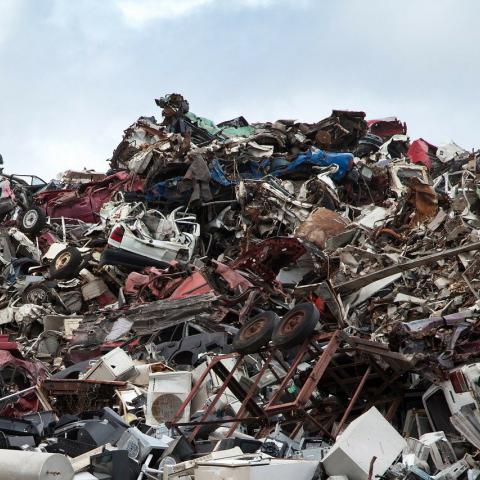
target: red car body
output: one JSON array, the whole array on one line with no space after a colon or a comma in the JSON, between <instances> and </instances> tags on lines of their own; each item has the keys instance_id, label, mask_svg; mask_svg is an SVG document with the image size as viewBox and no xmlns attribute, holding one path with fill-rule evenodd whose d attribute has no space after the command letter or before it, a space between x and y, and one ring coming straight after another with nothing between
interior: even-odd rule
<instances>
[{"instance_id":1,"label":"red car body","mask_svg":"<svg viewBox=\"0 0 480 480\"><path fill-rule=\"evenodd\" d=\"M47 191L36 194L34 198L35 204L45 210L48 216L54 218L58 218L62 217L80 220L87 223L95 223L99 221L99 212L104 203L108 202L115 193L119 191L124 191L139 192L143 191L144 182L135 174L122 171L109 176L102 180L83 184L77 189L68 189Z\"/></svg>"},{"instance_id":2,"label":"red car body","mask_svg":"<svg viewBox=\"0 0 480 480\"><path fill-rule=\"evenodd\" d=\"M429 169L432 167L432 162L436 157L437 147L433 145L421 138L412 142L408 150L407 155L412 163L417 164L422 164Z\"/></svg>"},{"instance_id":3,"label":"red car body","mask_svg":"<svg viewBox=\"0 0 480 480\"><path fill-rule=\"evenodd\" d=\"M0 341L0 346L6 350L0 349L0 375L5 382L8 378L12 383L12 387L16 386L18 390L38 385L46 378L47 374L46 370L40 362L35 363L21 358L21 355L15 342L8 341L7 336L2 335ZM38 397L34 392L30 392L24 395L20 395L18 399L14 399L9 403L2 404L0 408L0 416L15 417L20 417L25 414L38 411L40 404Z\"/></svg>"},{"instance_id":4,"label":"red car body","mask_svg":"<svg viewBox=\"0 0 480 480\"><path fill-rule=\"evenodd\" d=\"M407 131L407 127L406 123L403 123L395 117L387 117L389 118L369 120L367 122L369 132L380 137L386 141L394 135L400 134L401 135L406 135Z\"/></svg>"}]
</instances>

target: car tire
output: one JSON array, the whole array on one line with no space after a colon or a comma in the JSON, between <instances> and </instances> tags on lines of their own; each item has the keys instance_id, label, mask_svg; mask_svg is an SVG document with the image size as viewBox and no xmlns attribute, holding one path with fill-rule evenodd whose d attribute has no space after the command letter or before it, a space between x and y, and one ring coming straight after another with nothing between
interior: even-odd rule
<instances>
[{"instance_id":1,"label":"car tire","mask_svg":"<svg viewBox=\"0 0 480 480\"><path fill-rule=\"evenodd\" d=\"M44 210L38 207L33 207L21 213L18 220L18 226L21 231L27 234L35 235L41 232L45 226L47 222L47 218L46 214Z\"/></svg>"},{"instance_id":2,"label":"car tire","mask_svg":"<svg viewBox=\"0 0 480 480\"><path fill-rule=\"evenodd\" d=\"M25 304L30 304L41 305L47 303L51 303L52 297L51 293L51 289L45 286L41 285L36 285L34 284L29 286L25 289L21 295L22 301Z\"/></svg>"},{"instance_id":3,"label":"car tire","mask_svg":"<svg viewBox=\"0 0 480 480\"><path fill-rule=\"evenodd\" d=\"M288 348L299 344L311 336L317 325L320 318L320 314L317 308L311 303L302 303L297 305L283 316L282 320L278 324L273 332L272 339L274 345L283 348Z\"/></svg>"},{"instance_id":4,"label":"car tire","mask_svg":"<svg viewBox=\"0 0 480 480\"><path fill-rule=\"evenodd\" d=\"M67 248L58 253L50 264L50 278L67 280L76 276L80 270L83 262L83 258L81 253L76 247L67 247Z\"/></svg>"},{"instance_id":5,"label":"car tire","mask_svg":"<svg viewBox=\"0 0 480 480\"><path fill-rule=\"evenodd\" d=\"M242 326L236 334L232 344L235 351L246 354L256 353L262 347L268 344L272 337L273 332L280 319L274 312L266 311L255 316Z\"/></svg>"}]
</instances>

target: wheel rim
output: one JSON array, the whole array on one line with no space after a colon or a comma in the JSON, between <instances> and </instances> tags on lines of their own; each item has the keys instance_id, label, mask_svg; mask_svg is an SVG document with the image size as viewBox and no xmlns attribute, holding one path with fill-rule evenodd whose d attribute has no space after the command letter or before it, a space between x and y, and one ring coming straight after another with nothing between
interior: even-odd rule
<instances>
[{"instance_id":1,"label":"wheel rim","mask_svg":"<svg viewBox=\"0 0 480 480\"><path fill-rule=\"evenodd\" d=\"M30 228L37 222L38 218L38 212L34 210L31 210L27 212L23 218L23 223L24 227L29 228Z\"/></svg>"},{"instance_id":2,"label":"wheel rim","mask_svg":"<svg viewBox=\"0 0 480 480\"><path fill-rule=\"evenodd\" d=\"M48 295L46 291L42 289L34 289L27 293L26 298L29 304L30 303L36 304L39 303L43 303L47 301L48 297Z\"/></svg>"},{"instance_id":3,"label":"wheel rim","mask_svg":"<svg viewBox=\"0 0 480 480\"><path fill-rule=\"evenodd\" d=\"M55 264L55 269L58 270L62 269L65 265L69 263L71 259L71 253L69 252L63 252L56 261Z\"/></svg>"},{"instance_id":4,"label":"wheel rim","mask_svg":"<svg viewBox=\"0 0 480 480\"><path fill-rule=\"evenodd\" d=\"M285 335L289 334L293 331L298 328L298 327L302 322L304 318L304 313L302 312L298 312L288 317L285 322L283 322L280 328L280 330L281 334Z\"/></svg>"},{"instance_id":5,"label":"wheel rim","mask_svg":"<svg viewBox=\"0 0 480 480\"><path fill-rule=\"evenodd\" d=\"M263 329L266 324L267 320L264 318L260 318L260 319L250 322L240 334L240 339L243 340L248 340L258 334Z\"/></svg>"}]
</instances>

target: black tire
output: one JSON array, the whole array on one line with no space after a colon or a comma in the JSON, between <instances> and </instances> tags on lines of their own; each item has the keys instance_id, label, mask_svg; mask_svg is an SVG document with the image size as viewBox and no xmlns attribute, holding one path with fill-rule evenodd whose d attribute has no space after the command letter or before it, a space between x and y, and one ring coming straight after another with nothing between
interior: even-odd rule
<instances>
[{"instance_id":1,"label":"black tire","mask_svg":"<svg viewBox=\"0 0 480 480\"><path fill-rule=\"evenodd\" d=\"M19 217L18 222L19 229L23 232L27 234L35 235L41 232L46 225L47 221L47 217L45 211L38 207L31 207L31 208L21 213Z\"/></svg>"},{"instance_id":2,"label":"black tire","mask_svg":"<svg viewBox=\"0 0 480 480\"><path fill-rule=\"evenodd\" d=\"M52 297L51 293L51 289L45 286L41 285L36 285L34 284L29 286L25 289L21 295L22 301L26 304L30 304L41 305L47 303L51 303Z\"/></svg>"},{"instance_id":3,"label":"black tire","mask_svg":"<svg viewBox=\"0 0 480 480\"><path fill-rule=\"evenodd\" d=\"M55 279L71 279L77 275L83 262L83 258L81 253L76 247L67 247L67 248L58 253L50 264L50 278Z\"/></svg>"},{"instance_id":4,"label":"black tire","mask_svg":"<svg viewBox=\"0 0 480 480\"><path fill-rule=\"evenodd\" d=\"M236 351L247 354L255 353L262 347L268 344L272 337L273 332L280 319L274 312L266 311L257 315L251 319L239 329L233 341L233 349Z\"/></svg>"},{"instance_id":5,"label":"black tire","mask_svg":"<svg viewBox=\"0 0 480 480\"><path fill-rule=\"evenodd\" d=\"M273 333L272 338L273 344L280 347L287 348L300 344L307 338L311 336L320 318L320 314L317 308L311 303L302 303L297 305L283 316L282 320L276 327Z\"/></svg>"}]
</instances>

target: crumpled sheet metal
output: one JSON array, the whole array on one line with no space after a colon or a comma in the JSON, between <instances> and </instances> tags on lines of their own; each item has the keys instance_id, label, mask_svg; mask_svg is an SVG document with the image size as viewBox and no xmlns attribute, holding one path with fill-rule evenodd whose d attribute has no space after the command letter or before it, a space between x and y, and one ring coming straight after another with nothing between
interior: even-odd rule
<instances>
[{"instance_id":1,"label":"crumpled sheet metal","mask_svg":"<svg viewBox=\"0 0 480 480\"><path fill-rule=\"evenodd\" d=\"M39 362L33 362L18 358L11 352L6 350L0 350L0 377L2 385L0 388L1 393L0 397L7 395L13 391L15 391L15 387L20 390L41 384L47 377L47 372L43 365ZM19 417L28 413L35 412L39 409L40 403L36 394L33 392L6 403L0 402L0 415Z\"/></svg>"},{"instance_id":2,"label":"crumpled sheet metal","mask_svg":"<svg viewBox=\"0 0 480 480\"><path fill-rule=\"evenodd\" d=\"M437 316L395 324L388 335L390 345L395 349L410 354L421 354L423 364L443 368L445 372L464 362L470 361L478 356L478 348L480 344L480 325L478 313L467 311L459 312L441 317Z\"/></svg>"},{"instance_id":3,"label":"crumpled sheet metal","mask_svg":"<svg viewBox=\"0 0 480 480\"><path fill-rule=\"evenodd\" d=\"M274 280L280 268L284 265L292 264L308 251L299 239L285 237L283 238L274 238L262 241L257 244L250 247L230 265L234 269L252 271L262 278L265 282Z\"/></svg>"},{"instance_id":4,"label":"crumpled sheet metal","mask_svg":"<svg viewBox=\"0 0 480 480\"><path fill-rule=\"evenodd\" d=\"M249 437L250 444L279 456L325 455L344 426L374 404L397 430L404 431L402 421L426 406L421 398L432 383L447 395L451 377L462 380L465 367L479 359L480 331L477 311L480 304L480 192L477 176L478 151L470 153L453 143L437 147L424 140L409 140L406 125L395 117L366 121L366 113L334 110L330 116L310 124L291 120L249 124L243 116L218 124L191 111L188 101L178 93L159 98L162 120L144 116L127 128L110 161L111 172L105 176L79 172L54 184L42 186L27 206L44 208L47 217L37 232L27 230L15 213L25 187L5 176L2 204L6 216L0 243L0 254L6 261L0 293L1 329L11 335L0 338L0 386L10 401L0 405L5 415L23 417L25 412L49 410L94 418L93 409L101 409L114 422L130 429L133 421L144 429L149 404L175 411L167 398L152 402L152 395L164 395L168 381L153 387L156 374L191 372L196 381L213 363L218 367L195 399L187 387L174 402L196 407L173 435L180 444L194 437ZM470 435L473 413L466 410L444 414L445 438L453 431L464 437L468 452L474 455L478 437ZM121 353L127 367L126 382L88 381L82 378L100 356L95 372L118 365L104 360ZM302 329L304 336L282 346L277 329L294 308L303 313L290 317L298 321L309 313L318 320ZM196 239L187 258L155 263L166 244L192 234ZM239 343L246 331L255 335L266 314L274 327L246 356ZM46 433L28 440L33 448L69 448L71 439L58 439ZM439 480L475 464L466 463L427 473ZM411 472L403 464L388 470L391 480L401 480ZM322 445L319 450L299 447L309 435ZM142 437L147 443L165 427L156 425ZM24 374L7 386L13 369ZM153 474L153 463L136 466ZM24 296L24 290L37 287L36 295ZM428 468L410 457L410 466ZM427 441L418 434L411 446ZM156 451L154 465L166 457ZM14 393L31 385L26 395ZM58 253L74 258L59 261ZM183 461L192 457L192 444ZM134 238L125 236L127 225ZM174 225L169 218L179 213ZM296 326L288 321L286 331Z\"/></svg>"},{"instance_id":5,"label":"crumpled sheet metal","mask_svg":"<svg viewBox=\"0 0 480 480\"><path fill-rule=\"evenodd\" d=\"M432 159L436 156L437 147L433 145L421 138L412 142L409 149L407 154L411 161L416 164L423 164L428 168L432 168Z\"/></svg>"},{"instance_id":6,"label":"crumpled sheet metal","mask_svg":"<svg viewBox=\"0 0 480 480\"><path fill-rule=\"evenodd\" d=\"M303 221L307 219L312 208L311 204L299 201L286 187L289 187L277 179L269 178L265 181L245 181L240 183L237 189L237 198L239 202L243 207L243 215L250 220L262 235L266 233L278 229L277 224L283 224L289 232L293 232L296 227ZM253 201L247 198L253 194Z\"/></svg>"},{"instance_id":7,"label":"crumpled sheet metal","mask_svg":"<svg viewBox=\"0 0 480 480\"><path fill-rule=\"evenodd\" d=\"M415 207L416 212L412 220L413 225L420 223L433 218L437 214L438 208L438 201L436 193L431 186L423 183L416 178L412 178L406 197L406 201L412 203Z\"/></svg>"},{"instance_id":8,"label":"crumpled sheet metal","mask_svg":"<svg viewBox=\"0 0 480 480\"><path fill-rule=\"evenodd\" d=\"M223 293L215 289L209 280L212 275L217 276L225 281L232 293L242 293L254 287L252 283L238 272L223 263L212 261L213 265L211 269L205 267L202 269L192 272L188 275L179 276L175 268L172 268L172 272L151 267L145 270L145 274L141 274L137 272L131 272L127 278L125 284L124 293L142 301L142 293L148 290L158 299L168 299L172 300L185 298L210 293L215 293L219 296Z\"/></svg>"},{"instance_id":9,"label":"crumpled sheet metal","mask_svg":"<svg viewBox=\"0 0 480 480\"><path fill-rule=\"evenodd\" d=\"M114 322L117 318L121 317L133 322L132 331L138 336L150 334L161 329L190 321L203 322L216 322L222 320L223 312L214 310L217 296L211 292L185 298L160 300L138 305L117 312L113 311L103 319L84 319L75 333L72 341L71 346L95 343L100 344L110 332Z\"/></svg>"},{"instance_id":10,"label":"crumpled sheet metal","mask_svg":"<svg viewBox=\"0 0 480 480\"><path fill-rule=\"evenodd\" d=\"M295 235L306 239L323 249L326 245L328 239L345 232L349 222L336 212L324 208L320 208L313 211L305 221L299 225L295 231Z\"/></svg>"},{"instance_id":11,"label":"crumpled sheet metal","mask_svg":"<svg viewBox=\"0 0 480 480\"><path fill-rule=\"evenodd\" d=\"M123 171L111 175L102 180L83 184L77 190L56 190L41 192L35 195L35 201L38 206L44 209L49 216L58 218L63 217L77 219L87 223L94 223L98 222L98 215L103 204L109 201L116 192L123 191L142 191L144 184L143 180L133 173ZM78 199L84 199L82 204Z\"/></svg>"}]
</instances>

